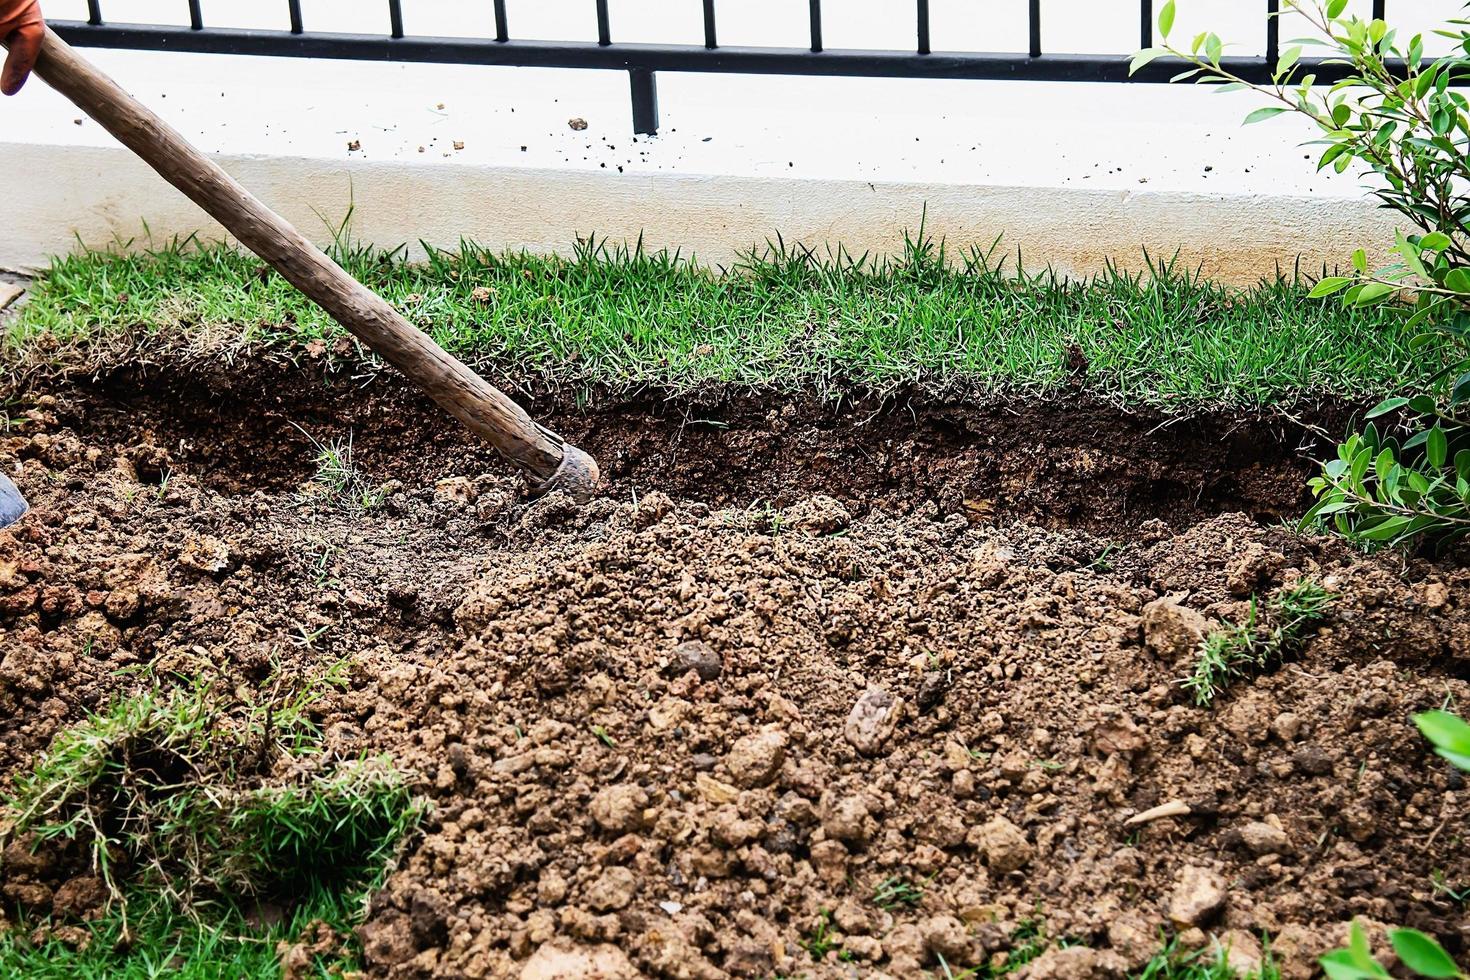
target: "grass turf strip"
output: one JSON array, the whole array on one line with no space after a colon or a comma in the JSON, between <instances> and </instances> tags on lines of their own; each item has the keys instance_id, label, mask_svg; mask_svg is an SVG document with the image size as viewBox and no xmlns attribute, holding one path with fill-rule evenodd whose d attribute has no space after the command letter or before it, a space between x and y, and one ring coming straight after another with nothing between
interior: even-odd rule
<instances>
[{"instance_id":1,"label":"grass turf strip","mask_svg":"<svg viewBox=\"0 0 1470 980\"><path fill-rule=\"evenodd\" d=\"M857 388L883 392L906 385L966 395L1039 394L1076 384L1120 404L1253 406L1342 393L1364 398L1424 383L1441 364L1432 349L1412 352L1402 312L1391 308L1345 309L1336 301L1307 299L1308 282L1294 274L1244 290L1224 288L1170 262L1151 261L1151 273L1134 276L1113 270L1086 281L1015 273L1008 256L976 251L956 258L931 239L909 239L901 256L880 260L771 244L729 269L711 272L673 255L580 242L572 258L493 253L472 244L410 264L402 253L339 245L333 250L344 265L449 350L471 363L573 386L694 388L711 382L828 394ZM341 331L325 314L251 256L191 241L140 254L88 251L57 259L35 282L31 300L8 327L3 358L54 357L98 337L165 335L185 338L204 327L237 343L269 345L334 337Z\"/></svg>"}]
</instances>

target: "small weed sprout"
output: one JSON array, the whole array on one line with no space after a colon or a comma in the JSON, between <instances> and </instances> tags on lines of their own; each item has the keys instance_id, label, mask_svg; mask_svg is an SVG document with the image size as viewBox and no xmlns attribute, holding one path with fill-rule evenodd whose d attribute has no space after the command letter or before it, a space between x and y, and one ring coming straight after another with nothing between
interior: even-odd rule
<instances>
[{"instance_id":1,"label":"small weed sprout","mask_svg":"<svg viewBox=\"0 0 1470 980\"><path fill-rule=\"evenodd\" d=\"M1107 540L1104 544L1098 556L1089 563L1086 567L1094 572L1105 573L1113 571L1115 567L1113 558L1120 549L1117 542Z\"/></svg>"},{"instance_id":2,"label":"small weed sprout","mask_svg":"<svg viewBox=\"0 0 1470 980\"><path fill-rule=\"evenodd\" d=\"M836 946L831 935L831 913L824 909L819 912L818 919L816 924L809 935L799 943L808 953L814 962L822 961Z\"/></svg>"},{"instance_id":3,"label":"small weed sprout","mask_svg":"<svg viewBox=\"0 0 1470 980\"><path fill-rule=\"evenodd\" d=\"M914 884L902 876L891 876L886 878L875 888L872 898L873 903L885 911L891 911L901 906L912 908L920 905L924 892L923 886Z\"/></svg>"},{"instance_id":4,"label":"small weed sprout","mask_svg":"<svg viewBox=\"0 0 1470 980\"><path fill-rule=\"evenodd\" d=\"M1442 896L1454 902L1461 904L1470 903L1470 884L1463 884L1459 887L1451 886L1442 867L1432 870L1430 877L1431 889L1436 896Z\"/></svg>"},{"instance_id":5,"label":"small weed sprout","mask_svg":"<svg viewBox=\"0 0 1470 980\"><path fill-rule=\"evenodd\" d=\"M1192 693L1196 705L1207 706L1234 680L1252 670L1259 670L1289 654L1299 647L1308 632L1320 623L1334 599L1316 580L1303 579L1278 591L1268 603L1266 621L1263 625L1258 599L1252 596L1249 613L1244 623L1230 624L1209 634L1201 643L1194 670L1180 682Z\"/></svg>"},{"instance_id":6,"label":"small weed sprout","mask_svg":"<svg viewBox=\"0 0 1470 980\"><path fill-rule=\"evenodd\" d=\"M370 512L380 507L386 495L384 487L368 480L354 462L352 435L322 443L300 427L296 426L313 446L316 473L305 494L308 499L323 500L340 510L347 512Z\"/></svg>"}]
</instances>

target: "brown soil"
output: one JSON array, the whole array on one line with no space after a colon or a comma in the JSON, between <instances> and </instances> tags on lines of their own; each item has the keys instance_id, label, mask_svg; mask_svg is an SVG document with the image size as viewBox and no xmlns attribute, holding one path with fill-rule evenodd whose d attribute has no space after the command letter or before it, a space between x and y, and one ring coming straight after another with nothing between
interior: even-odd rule
<instances>
[{"instance_id":1,"label":"brown soil","mask_svg":"<svg viewBox=\"0 0 1470 980\"><path fill-rule=\"evenodd\" d=\"M1026 921L1094 950L1050 953L1031 976L1114 975L1147 959L1164 927L1196 945L1223 934L1240 955L1267 932L1289 976L1304 976L1351 916L1426 929L1462 953L1470 944L1464 905L1435 886L1469 883L1462 776L1427 752L1409 713L1470 699L1470 574L1455 560L1374 556L1268 525L1301 509L1300 483L1320 445L1307 423L1338 431L1345 407L1244 420L1216 414L1173 423L1084 401L969 408L906 398L875 406L704 399L552 412L553 422L605 461L609 493L580 511L558 496L527 503L517 480L403 387L279 368L237 376L125 371L85 384L58 384L0 439L0 464L18 461L36 513L0 540L0 790L68 723L141 683L133 665L245 687L263 685L278 663L301 684L344 661L349 682L320 701L320 721L335 752L389 752L437 809L372 907L362 933L371 974L381 976L911 976L1004 955ZM1291 660L1236 683L1212 708L1193 707L1179 686L1200 622L1244 617L1249 597L1314 575L1336 596L1326 623ZM364 472L400 485L367 514L303 499L310 449L295 423L321 441L350 432ZM10 864L0 874L6 906L46 912L58 883ZM896 876L922 889L914 902L880 909L874 890ZM832 950L815 962L807 945L824 921ZM1129 818L1169 802L1176 814L1129 825Z\"/></svg>"}]
</instances>

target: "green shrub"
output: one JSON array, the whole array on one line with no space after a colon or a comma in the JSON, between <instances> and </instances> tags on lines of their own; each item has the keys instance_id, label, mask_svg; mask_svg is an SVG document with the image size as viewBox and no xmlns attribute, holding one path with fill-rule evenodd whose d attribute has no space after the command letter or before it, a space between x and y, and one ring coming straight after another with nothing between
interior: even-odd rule
<instances>
[{"instance_id":1,"label":"green shrub","mask_svg":"<svg viewBox=\"0 0 1470 980\"><path fill-rule=\"evenodd\" d=\"M1466 98L1450 85L1463 80L1470 65L1470 21L1454 20L1436 33L1455 42L1451 55L1427 59L1422 34L1406 38L1383 21L1346 14L1348 0L1283 0L1282 15L1299 15L1311 26L1312 36L1289 42L1281 52L1270 85L1248 84L1221 63L1226 43L1215 33L1202 32L1183 48L1169 42L1176 2L1170 0L1160 9L1159 28L1164 44L1137 53L1133 70L1167 54L1189 66L1175 80L1189 78L1227 90L1251 88L1273 103L1249 113L1247 124L1291 112L1308 118L1320 129L1318 168L1342 172L1358 161L1379 177L1372 193L1404 218L1414 231L1397 233L1391 265L1371 270L1363 250L1354 253L1349 274L1323 277L1311 293L1319 298L1338 294L1351 307L1386 304L1425 331L1414 344L1438 369L1431 390L1387 399L1369 413L1370 419L1394 416L1400 420L1381 431L1373 421L1345 443L1310 484L1317 501L1304 521L1324 524L1365 545L1380 546L1431 538L1442 545L1470 533L1470 258L1470 160L1470 124ZM1308 50L1349 67L1349 77L1332 85L1317 85L1311 64L1300 60Z\"/></svg>"}]
</instances>

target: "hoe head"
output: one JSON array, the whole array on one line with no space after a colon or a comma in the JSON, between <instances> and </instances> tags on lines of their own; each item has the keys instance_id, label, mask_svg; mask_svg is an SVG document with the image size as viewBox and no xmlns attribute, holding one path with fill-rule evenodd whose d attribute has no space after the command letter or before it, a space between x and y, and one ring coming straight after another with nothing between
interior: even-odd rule
<instances>
[{"instance_id":1,"label":"hoe head","mask_svg":"<svg viewBox=\"0 0 1470 980\"><path fill-rule=\"evenodd\" d=\"M14 483L2 473L0 473L0 530L17 522L30 509L28 504Z\"/></svg>"}]
</instances>

